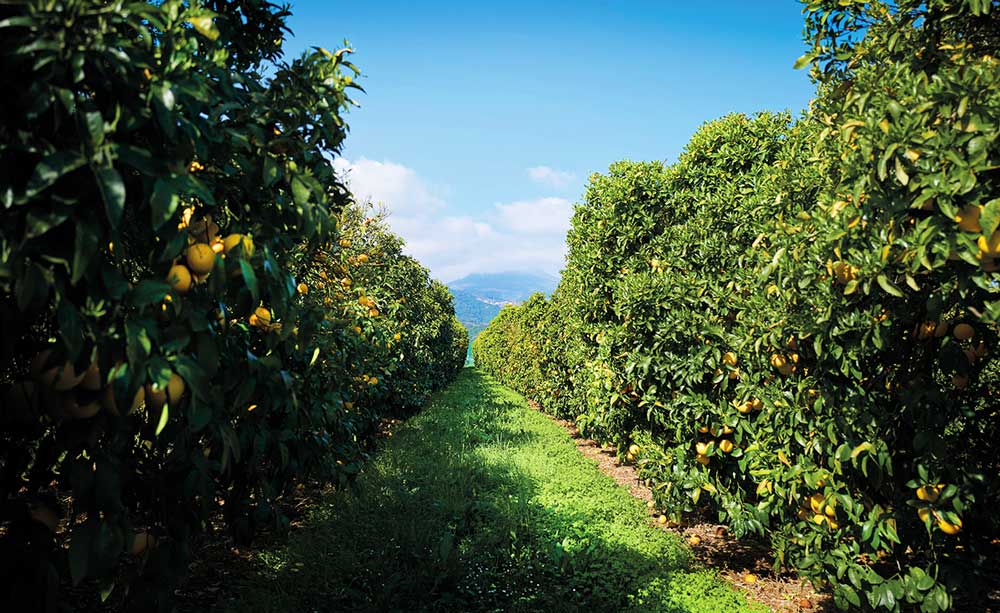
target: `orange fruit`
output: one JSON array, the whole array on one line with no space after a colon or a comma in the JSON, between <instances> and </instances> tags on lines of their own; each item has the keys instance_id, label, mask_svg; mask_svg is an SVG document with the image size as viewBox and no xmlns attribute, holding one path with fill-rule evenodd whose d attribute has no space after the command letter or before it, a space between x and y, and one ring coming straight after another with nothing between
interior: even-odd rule
<instances>
[{"instance_id":1,"label":"orange fruit","mask_svg":"<svg viewBox=\"0 0 1000 613\"><path fill-rule=\"evenodd\" d=\"M959 518L956 523L952 523L939 516L937 522L939 529L946 534L951 535L955 535L962 531L962 523Z\"/></svg>"},{"instance_id":2,"label":"orange fruit","mask_svg":"<svg viewBox=\"0 0 1000 613\"><path fill-rule=\"evenodd\" d=\"M147 408L151 411L156 411L162 408L166 404L167 396L167 390L158 386L147 384L145 391L145 399Z\"/></svg>"},{"instance_id":3,"label":"orange fruit","mask_svg":"<svg viewBox=\"0 0 1000 613\"><path fill-rule=\"evenodd\" d=\"M725 453L730 453L734 449L734 445L732 441L727 439L723 439L719 444L720 450Z\"/></svg>"},{"instance_id":4,"label":"orange fruit","mask_svg":"<svg viewBox=\"0 0 1000 613\"><path fill-rule=\"evenodd\" d=\"M728 351L723 355L722 360L726 365L731 366L735 366L738 360L736 355L734 352Z\"/></svg>"},{"instance_id":5,"label":"orange fruit","mask_svg":"<svg viewBox=\"0 0 1000 613\"><path fill-rule=\"evenodd\" d=\"M175 404L180 401L186 389L186 385L183 379L175 373L172 373L169 380L166 390L168 399L171 404Z\"/></svg>"},{"instance_id":6,"label":"orange fruit","mask_svg":"<svg viewBox=\"0 0 1000 613\"><path fill-rule=\"evenodd\" d=\"M1000 256L1000 231L996 231L988 238L982 235L977 240L977 244L982 254L989 256Z\"/></svg>"},{"instance_id":7,"label":"orange fruit","mask_svg":"<svg viewBox=\"0 0 1000 613\"><path fill-rule=\"evenodd\" d=\"M959 340L968 340L975 336L975 329L970 325L966 323L959 323L954 327L953 332L954 337Z\"/></svg>"},{"instance_id":8,"label":"orange fruit","mask_svg":"<svg viewBox=\"0 0 1000 613\"><path fill-rule=\"evenodd\" d=\"M179 294L185 294L190 290L192 283L192 275L188 268L182 264L176 264L171 267L166 278L168 284L170 284L171 288Z\"/></svg>"},{"instance_id":9,"label":"orange fruit","mask_svg":"<svg viewBox=\"0 0 1000 613\"><path fill-rule=\"evenodd\" d=\"M267 327L271 324L271 312L266 308L262 306L256 308L254 312L250 317L250 324L254 326L262 328Z\"/></svg>"},{"instance_id":10,"label":"orange fruit","mask_svg":"<svg viewBox=\"0 0 1000 613\"><path fill-rule=\"evenodd\" d=\"M209 274L214 266L216 255L210 246L204 243L196 243L188 248L186 256L187 265L190 271L195 275L205 275Z\"/></svg>"},{"instance_id":11,"label":"orange fruit","mask_svg":"<svg viewBox=\"0 0 1000 613\"><path fill-rule=\"evenodd\" d=\"M933 503L936 503L944 486L940 484L935 485L925 485L918 488L916 492L917 498L922 501Z\"/></svg>"},{"instance_id":12,"label":"orange fruit","mask_svg":"<svg viewBox=\"0 0 1000 613\"><path fill-rule=\"evenodd\" d=\"M252 256L254 249L253 241L250 238L238 233L234 233L226 236L223 240L223 253L227 254L238 245L242 245L244 255L248 257Z\"/></svg>"},{"instance_id":13,"label":"orange fruit","mask_svg":"<svg viewBox=\"0 0 1000 613\"><path fill-rule=\"evenodd\" d=\"M962 231L979 233L982 230L980 224L980 217L983 207L976 205L967 205L961 209L955 217L955 220Z\"/></svg>"},{"instance_id":14,"label":"orange fruit","mask_svg":"<svg viewBox=\"0 0 1000 613\"><path fill-rule=\"evenodd\" d=\"M99 391L103 383L99 367L96 361L91 363L91 364L85 372L84 377L80 384L81 388L88 391Z\"/></svg>"}]
</instances>

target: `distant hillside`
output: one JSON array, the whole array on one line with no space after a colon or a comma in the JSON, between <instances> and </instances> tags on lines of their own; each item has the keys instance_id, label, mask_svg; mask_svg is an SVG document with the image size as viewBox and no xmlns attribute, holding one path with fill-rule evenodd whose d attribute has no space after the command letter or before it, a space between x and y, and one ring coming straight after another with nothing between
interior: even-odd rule
<instances>
[{"instance_id":1,"label":"distant hillside","mask_svg":"<svg viewBox=\"0 0 1000 613\"><path fill-rule=\"evenodd\" d=\"M532 294L539 291L550 295L557 286L559 279L551 275L531 273L508 272L510 273L476 273L448 283L449 288L454 292L458 291L469 294L482 301L499 305L507 303L518 303L526 299Z\"/></svg>"},{"instance_id":2,"label":"distant hillside","mask_svg":"<svg viewBox=\"0 0 1000 613\"><path fill-rule=\"evenodd\" d=\"M489 323L499 312L504 305L520 303L536 292L551 294L558 284L558 278L543 274L521 273L475 273L447 284L455 299L455 309L457 318L469 331L471 352L471 342Z\"/></svg>"}]
</instances>

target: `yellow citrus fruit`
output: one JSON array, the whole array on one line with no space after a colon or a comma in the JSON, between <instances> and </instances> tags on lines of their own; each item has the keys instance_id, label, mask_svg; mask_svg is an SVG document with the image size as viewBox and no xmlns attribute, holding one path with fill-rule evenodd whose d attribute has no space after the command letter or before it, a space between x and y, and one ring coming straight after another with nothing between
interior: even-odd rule
<instances>
[{"instance_id":1,"label":"yellow citrus fruit","mask_svg":"<svg viewBox=\"0 0 1000 613\"><path fill-rule=\"evenodd\" d=\"M739 404L737 407L738 412L742 414L747 414L751 412L753 408L753 402L748 400L748 401Z\"/></svg>"},{"instance_id":2,"label":"yellow citrus fruit","mask_svg":"<svg viewBox=\"0 0 1000 613\"><path fill-rule=\"evenodd\" d=\"M729 351L724 354L722 360L726 365L731 366L735 366L737 363L737 355L733 352Z\"/></svg>"},{"instance_id":3,"label":"yellow citrus fruit","mask_svg":"<svg viewBox=\"0 0 1000 613\"><path fill-rule=\"evenodd\" d=\"M928 518L932 516L932 512L929 508L925 507L917 508L917 512L919 519L923 522L927 522Z\"/></svg>"},{"instance_id":4,"label":"yellow citrus fruit","mask_svg":"<svg viewBox=\"0 0 1000 613\"><path fill-rule=\"evenodd\" d=\"M699 456L703 456L707 454L708 448L708 443L702 442L696 442L696 452Z\"/></svg>"},{"instance_id":5,"label":"yellow citrus fruit","mask_svg":"<svg viewBox=\"0 0 1000 613\"><path fill-rule=\"evenodd\" d=\"M134 396L129 410L130 413L135 410L141 406L145 403L145 387L140 387Z\"/></svg>"},{"instance_id":6,"label":"yellow citrus fruit","mask_svg":"<svg viewBox=\"0 0 1000 613\"><path fill-rule=\"evenodd\" d=\"M180 294L185 294L190 290L192 283L192 275L188 268L182 264L176 264L171 267L167 276L167 283L171 285L172 290Z\"/></svg>"},{"instance_id":7,"label":"yellow citrus fruit","mask_svg":"<svg viewBox=\"0 0 1000 613\"><path fill-rule=\"evenodd\" d=\"M696 461L700 464L704 465L708 465L710 461L709 457L703 454L699 454L696 458Z\"/></svg>"},{"instance_id":8,"label":"yellow citrus fruit","mask_svg":"<svg viewBox=\"0 0 1000 613\"><path fill-rule=\"evenodd\" d=\"M854 266L846 262L839 262L834 265L834 274L838 283L845 284L857 278L858 269Z\"/></svg>"},{"instance_id":9,"label":"yellow citrus fruit","mask_svg":"<svg viewBox=\"0 0 1000 613\"><path fill-rule=\"evenodd\" d=\"M262 306L256 308L254 312L250 317L250 324L257 327L266 327L270 325L271 321L271 312L266 308Z\"/></svg>"},{"instance_id":10,"label":"yellow citrus fruit","mask_svg":"<svg viewBox=\"0 0 1000 613\"><path fill-rule=\"evenodd\" d=\"M955 217L955 220L962 231L979 233L981 232L980 219L981 212L983 207L976 205L967 205L961 209Z\"/></svg>"},{"instance_id":11,"label":"yellow citrus fruit","mask_svg":"<svg viewBox=\"0 0 1000 613\"><path fill-rule=\"evenodd\" d=\"M709 427L707 426L701 426L697 429L699 433L705 434L709 432Z\"/></svg>"},{"instance_id":12,"label":"yellow citrus fruit","mask_svg":"<svg viewBox=\"0 0 1000 613\"><path fill-rule=\"evenodd\" d=\"M196 275L206 275L211 272L215 262L216 254L209 245L202 243L197 243L188 247L186 258L187 265L190 271Z\"/></svg>"},{"instance_id":13,"label":"yellow citrus fruit","mask_svg":"<svg viewBox=\"0 0 1000 613\"><path fill-rule=\"evenodd\" d=\"M719 449L725 453L730 453L734 448L733 442L727 439L723 439L719 444Z\"/></svg>"},{"instance_id":14,"label":"yellow citrus fruit","mask_svg":"<svg viewBox=\"0 0 1000 613\"><path fill-rule=\"evenodd\" d=\"M944 486L941 483L936 485L924 485L917 489L916 493L918 500L934 503L939 499L940 493Z\"/></svg>"},{"instance_id":15,"label":"yellow citrus fruit","mask_svg":"<svg viewBox=\"0 0 1000 613\"><path fill-rule=\"evenodd\" d=\"M639 455L640 451L641 451L639 446L635 444L632 444L628 449L628 453L629 453L636 456Z\"/></svg>"},{"instance_id":16,"label":"yellow citrus fruit","mask_svg":"<svg viewBox=\"0 0 1000 613\"><path fill-rule=\"evenodd\" d=\"M166 389L161 387L147 384L145 391L145 399L147 407L152 411L160 410L166 402L167 398Z\"/></svg>"},{"instance_id":17,"label":"yellow citrus fruit","mask_svg":"<svg viewBox=\"0 0 1000 613\"><path fill-rule=\"evenodd\" d=\"M962 524L961 519L957 519L957 523L952 523L939 516L937 520L937 525L945 534L952 535L958 534L962 529Z\"/></svg>"},{"instance_id":18,"label":"yellow citrus fruit","mask_svg":"<svg viewBox=\"0 0 1000 613\"><path fill-rule=\"evenodd\" d=\"M138 531L135 535L130 551L133 556L138 556L148 549L156 545L156 540L154 536L148 532L144 531Z\"/></svg>"},{"instance_id":19,"label":"yellow citrus fruit","mask_svg":"<svg viewBox=\"0 0 1000 613\"><path fill-rule=\"evenodd\" d=\"M825 499L823 495L819 493L814 493L809 499L809 503L810 507L815 514L820 514L825 504Z\"/></svg>"},{"instance_id":20,"label":"yellow citrus fruit","mask_svg":"<svg viewBox=\"0 0 1000 613\"><path fill-rule=\"evenodd\" d=\"M660 515L657 520L659 524L666 524L668 520L666 515Z\"/></svg>"},{"instance_id":21,"label":"yellow citrus fruit","mask_svg":"<svg viewBox=\"0 0 1000 613\"><path fill-rule=\"evenodd\" d=\"M780 368L788 363L785 358L779 354L772 354L770 357L770 364L775 368Z\"/></svg>"},{"instance_id":22,"label":"yellow citrus fruit","mask_svg":"<svg viewBox=\"0 0 1000 613\"><path fill-rule=\"evenodd\" d=\"M96 361L88 367L80 384L81 388L88 391L99 391L103 383L99 366Z\"/></svg>"},{"instance_id":23,"label":"yellow citrus fruit","mask_svg":"<svg viewBox=\"0 0 1000 613\"><path fill-rule=\"evenodd\" d=\"M166 390L169 402L173 404L177 403L183 395L186 389L186 385L183 379L175 373L171 374Z\"/></svg>"},{"instance_id":24,"label":"yellow citrus fruit","mask_svg":"<svg viewBox=\"0 0 1000 613\"><path fill-rule=\"evenodd\" d=\"M371 377L368 381L369 385L377 385L379 381L378 378L374 377Z\"/></svg>"},{"instance_id":25,"label":"yellow citrus fruit","mask_svg":"<svg viewBox=\"0 0 1000 613\"><path fill-rule=\"evenodd\" d=\"M296 289L298 293L304 295L308 294L308 286L304 283L299 283Z\"/></svg>"},{"instance_id":26,"label":"yellow citrus fruit","mask_svg":"<svg viewBox=\"0 0 1000 613\"><path fill-rule=\"evenodd\" d=\"M977 240L977 244L982 254L989 256L996 256L1000 255L1000 231L996 231L988 238L982 235Z\"/></svg>"},{"instance_id":27,"label":"yellow citrus fruit","mask_svg":"<svg viewBox=\"0 0 1000 613\"><path fill-rule=\"evenodd\" d=\"M743 579L745 583L752 584L756 583L757 579L757 578L754 574L748 573L744 575Z\"/></svg>"},{"instance_id":28,"label":"yellow citrus fruit","mask_svg":"<svg viewBox=\"0 0 1000 613\"><path fill-rule=\"evenodd\" d=\"M754 398L751 402L752 409L755 410L761 410L763 407L763 402L758 398Z\"/></svg>"},{"instance_id":29,"label":"yellow citrus fruit","mask_svg":"<svg viewBox=\"0 0 1000 613\"><path fill-rule=\"evenodd\" d=\"M364 253L357 255L357 259L359 263L364 264L368 262L370 257L366 254Z\"/></svg>"},{"instance_id":30,"label":"yellow citrus fruit","mask_svg":"<svg viewBox=\"0 0 1000 613\"><path fill-rule=\"evenodd\" d=\"M242 245L243 254L248 258L252 256L254 251L254 244L250 238L241 234L235 233L227 236L223 239L223 253L227 254L238 245Z\"/></svg>"},{"instance_id":31,"label":"yellow citrus fruit","mask_svg":"<svg viewBox=\"0 0 1000 613\"><path fill-rule=\"evenodd\" d=\"M953 334L956 339L961 340L967 340L972 338L975 334L975 329L970 325L966 323L959 323L954 327Z\"/></svg>"},{"instance_id":32,"label":"yellow citrus fruit","mask_svg":"<svg viewBox=\"0 0 1000 613\"><path fill-rule=\"evenodd\" d=\"M701 539L700 537L696 535L692 535L688 540L688 542L692 545L697 545L701 543Z\"/></svg>"},{"instance_id":33,"label":"yellow citrus fruit","mask_svg":"<svg viewBox=\"0 0 1000 613\"><path fill-rule=\"evenodd\" d=\"M72 362L67 361L62 366L58 366L48 369L41 373L40 378L40 382L54 390L61 392L68 391L80 384L87 372L77 373Z\"/></svg>"}]
</instances>

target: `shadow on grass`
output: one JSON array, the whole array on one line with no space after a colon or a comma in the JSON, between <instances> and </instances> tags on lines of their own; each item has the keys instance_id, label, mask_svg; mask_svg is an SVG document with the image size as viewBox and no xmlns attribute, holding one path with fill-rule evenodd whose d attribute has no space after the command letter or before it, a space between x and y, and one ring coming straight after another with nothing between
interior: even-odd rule
<instances>
[{"instance_id":1,"label":"shadow on grass","mask_svg":"<svg viewBox=\"0 0 1000 613\"><path fill-rule=\"evenodd\" d=\"M648 526L641 506L578 454L562 430L530 412L522 399L468 368L451 388L438 395L428 408L397 431L359 481L358 492L337 492L319 503L303 529L293 534L285 548L259 553L251 571L235 578L226 607L233 611L492 611L580 610L733 611L747 609L743 599L709 572L689 572L687 551L672 537Z\"/></svg>"}]
</instances>

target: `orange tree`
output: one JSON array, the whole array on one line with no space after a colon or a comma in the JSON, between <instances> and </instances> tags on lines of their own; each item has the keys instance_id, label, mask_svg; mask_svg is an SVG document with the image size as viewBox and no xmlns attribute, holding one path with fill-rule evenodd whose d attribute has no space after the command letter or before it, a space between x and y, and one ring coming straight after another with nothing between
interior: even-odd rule
<instances>
[{"instance_id":1,"label":"orange tree","mask_svg":"<svg viewBox=\"0 0 1000 613\"><path fill-rule=\"evenodd\" d=\"M335 403L364 417L365 433L371 433L381 417L390 413L407 414L422 406L433 392L454 380L464 363L467 340L465 328L456 320L450 294L441 283L430 278L427 269L402 252L403 240L391 233L381 214L373 214L369 206L351 205L338 218L340 231L337 243L306 250L305 256L301 258L298 290L308 301L327 311L322 335L331 348L316 355L329 367L336 360L340 379L353 381L346 389L330 388L331 381L321 381L319 390L334 390L337 396ZM329 368L318 371L320 377L331 377Z\"/></svg>"},{"instance_id":2,"label":"orange tree","mask_svg":"<svg viewBox=\"0 0 1000 613\"><path fill-rule=\"evenodd\" d=\"M955 594L975 602L988 590L988 561L996 556L998 465L990 448L997 434L995 341L997 210L998 64L996 3L848 3L810 2L806 21L814 47L799 63L812 63L821 90L809 116L793 125L785 116L729 117L702 127L675 165L620 163L593 179L568 236L570 253L558 295L540 321L507 316L491 325L476 362L559 412L568 410L540 392L536 380L561 376L578 422L637 462L666 512L711 508L739 534L756 531L770 537L778 563L831 586L836 603L846 608L943 610L955 605ZM563 363L545 373L541 354L529 352L531 373L501 365L506 355L559 339L552 355ZM560 337L544 324L556 308L575 320L574 335Z\"/></svg>"},{"instance_id":3,"label":"orange tree","mask_svg":"<svg viewBox=\"0 0 1000 613\"><path fill-rule=\"evenodd\" d=\"M356 70L346 59L347 52L318 49L290 62L280 58L287 11L267 2L79 2L9 4L0 9L0 74L9 94L0 101L0 150L3 206L0 215L0 299L2 412L0 416L0 513L5 605L54 608L62 581L90 587L101 596L164 609L188 558L193 536L209 529L218 514L235 537L247 540L260 526L284 524L276 502L295 477L313 475L339 483L356 473L376 417L352 404L359 376L389 369L394 359L389 352L370 353L360 372L340 344L345 329L331 322L331 308L301 292L304 254L326 247L327 257L342 260L337 223L349 197L329 165L347 132L342 117ZM420 366L437 370L430 377L442 378L439 361ZM137 564L118 563L127 552L137 556ZM441 318L451 305L438 304Z\"/></svg>"}]
</instances>

